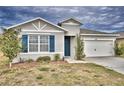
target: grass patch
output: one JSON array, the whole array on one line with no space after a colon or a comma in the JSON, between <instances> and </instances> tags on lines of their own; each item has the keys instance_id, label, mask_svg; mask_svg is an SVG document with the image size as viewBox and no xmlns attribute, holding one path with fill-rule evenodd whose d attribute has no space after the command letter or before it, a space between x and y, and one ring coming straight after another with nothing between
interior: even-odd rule
<instances>
[{"instance_id":1,"label":"grass patch","mask_svg":"<svg viewBox=\"0 0 124 93\"><path fill-rule=\"evenodd\" d=\"M43 68L38 68L39 71L49 71L49 68L47 67L41 67Z\"/></svg>"},{"instance_id":2,"label":"grass patch","mask_svg":"<svg viewBox=\"0 0 124 93\"><path fill-rule=\"evenodd\" d=\"M41 75L39 76L37 76L36 79L39 79L37 80L42 79L43 79L43 76Z\"/></svg>"}]
</instances>

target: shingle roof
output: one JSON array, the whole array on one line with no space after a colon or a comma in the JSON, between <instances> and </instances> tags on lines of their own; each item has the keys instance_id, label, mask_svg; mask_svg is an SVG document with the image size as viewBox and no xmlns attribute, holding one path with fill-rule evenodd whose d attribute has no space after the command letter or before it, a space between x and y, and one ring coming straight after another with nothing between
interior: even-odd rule
<instances>
[{"instance_id":1,"label":"shingle roof","mask_svg":"<svg viewBox=\"0 0 124 93\"><path fill-rule=\"evenodd\" d=\"M86 29L80 29L80 34L108 34L108 33L97 31Z\"/></svg>"},{"instance_id":2,"label":"shingle roof","mask_svg":"<svg viewBox=\"0 0 124 93\"><path fill-rule=\"evenodd\" d=\"M119 34L121 35L117 38L124 38L124 31L119 31L121 32L116 32L114 33Z\"/></svg>"}]
</instances>

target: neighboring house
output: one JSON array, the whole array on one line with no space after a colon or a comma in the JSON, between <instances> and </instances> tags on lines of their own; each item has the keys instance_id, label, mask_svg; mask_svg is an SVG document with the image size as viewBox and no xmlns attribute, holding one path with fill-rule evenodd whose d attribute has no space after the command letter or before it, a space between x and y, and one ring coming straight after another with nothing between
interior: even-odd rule
<instances>
[{"instance_id":1,"label":"neighboring house","mask_svg":"<svg viewBox=\"0 0 124 93\"><path fill-rule=\"evenodd\" d=\"M22 37L22 40L21 40L23 48L22 51L14 61L15 62L19 61L21 57L21 59L28 59L30 58L35 60L36 59L40 56L49 56L53 59L54 54L60 54L61 58L66 57L75 58L76 37L76 35L79 33L84 41L84 52L87 58L88 57L93 57L110 56L114 56L114 43L116 39L117 35L118 34L110 34L102 32L92 31L93 30L80 29L80 27L82 24L81 22L73 18L70 18L63 21L56 25L42 18L38 18L40 17L33 19L16 25L8 27L7 29L14 29L16 30L21 29L21 31L19 37Z\"/></svg>"},{"instance_id":2,"label":"neighboring house","mask_svg":"<svg viewBox=\"0 0 124 93\"><path fill-rule=\"evenodd\" d=\"M123 44L124 46L124 31L119 31L121 32L117 32L115 33L120 35L121 36L117 37L116 42L120 45L122 45Z\"/></svg>"}]
</instances>

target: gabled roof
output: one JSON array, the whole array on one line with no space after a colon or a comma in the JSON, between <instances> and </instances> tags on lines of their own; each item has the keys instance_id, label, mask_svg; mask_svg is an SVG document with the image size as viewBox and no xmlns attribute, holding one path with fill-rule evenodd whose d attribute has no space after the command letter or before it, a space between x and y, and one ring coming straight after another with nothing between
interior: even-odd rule
<instances>
[{"instance_id":1,"label":"gabled roof","mask_svg":"<svg viewBox=\"0 0 124 93\"><path fill-rule=\"evenodd\" d=\"M20 26L22 25L33 21L38 20L38 19L48 23L49 24L54 26L62 30L67 31L69 30L66 30L66 29L59 26L55 24L53 24L53 23L46 20L40 17L38 17L33 19L17 24L6 28L6 29L10 29L15 27Z\"/></svg>"},{"instance_id":2,"label":"gabled roof","mask_svg":"<svg viewBox=\"0 0 124 93\"><path fill-rule=\"evenodd\" d=\"M69 20L73 20L80 24L81 26L82 24L82 22L75 18L67 18L69 19L64 19L64 20L59 22L59 24L61 24Z\"/></svg>"}]
</instances>

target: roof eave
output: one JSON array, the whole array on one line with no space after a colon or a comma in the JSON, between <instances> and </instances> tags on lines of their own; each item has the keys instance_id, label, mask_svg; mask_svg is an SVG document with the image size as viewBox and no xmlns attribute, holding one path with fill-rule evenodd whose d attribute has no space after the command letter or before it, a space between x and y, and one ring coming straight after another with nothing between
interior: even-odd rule
<instances>
[{"instance_id":1,"label":"roof eave","mask_svg":"<svg viewBox=\"0 0 124 93\"><path fill-rule=\"evenodd\" d=\"M117 34L81 34L79 35L90 36L112 36L119 37L121 35Z\"/></svg>"},{"instance_id":2,"label":"roof eave","mask_svg":"<svg viewBox=\"0 0 124 93\"><path fill-rule=\"evenodd\" d=\"M81 24L79 25L83 25L83 23L76 19L71 17L72 18L64 19L64 20L59 22L59 24L61 24L66 21L70 19L72 19L78 22L79 23Z\"/></svg>"}]
</instances>

